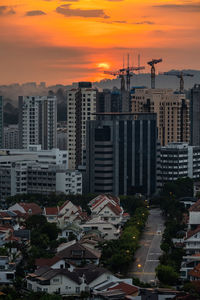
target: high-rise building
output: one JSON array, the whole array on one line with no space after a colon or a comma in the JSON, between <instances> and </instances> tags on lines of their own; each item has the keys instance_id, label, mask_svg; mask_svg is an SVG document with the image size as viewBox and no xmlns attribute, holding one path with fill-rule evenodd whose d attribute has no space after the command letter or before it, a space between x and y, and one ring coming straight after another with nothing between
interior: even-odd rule
<instances>
[{"instance_id":1,"label":"high-rise building","mask_svg":"<svg viewBox=\"0 0 200 300\"><path fill-rule=\"evenodd\" d=\"M193 88L191 90L191 101L190 108L191 126L191 145L198 146L200 146L200 84L195 84Z\"/></svg>"},{"instance_id":2,"label":"high-rise building","mask_svg":"<svg viewBox=\"0 0 200 300\"><path fill-rule=\"evenodd\" d=\"M172 182L180 178L188 177L198 180L200 177L200 146L190 146L186 143L169 143L166 147L161 147L160 156L160 164L158 172L159 176L158 177L158 185L163 186L167 182Z\"/></svg>"},{"instance_id":3,"label":"high-rise building","mask_svg":"<svg viewBox=\"0 0 200 300\"><path fill-rule=\"evenodd\" d=\"M3 148L3 98L4 97L0 96L0 148Z\"/></svg>"},{"instance_id":4,"label":"high-rise building","mask_svg":"<svg viewBox=\"0 0 200 300\"><path fill-rule=\"evenodd\" d=\"M169 89L155 89L137 88L132 91L131 95L132 101L132 112L153 112L157 114L158 138L162 146L164 146L171 142L190 142L190 129L189 106L189 101L184 94L176 93Z\"/></svg>"},{"instance_id":5,"label":"high-rise building","mask_svg":"<svg viewBox=\"0 0 200 300\"><path fill-rule=\"evenodd\" d=\"M19 146L23 149L27 149L29 145L41 145L43 149L49 149L56 148L57 140L57 135L56 137L57 129L57 100L55 96L20 96L19 99Z\"/></svg>"},{"instance_id":6,"label":"high-rise building","mask_svg":"<svg viewBox=\"0 0 200 300\"><path fill-rule=\"evenodd\" d=\"M125 91L126 90L121 90L117 88L113 88L113 90L105 89L103 91L98 93L97 110L97 112L129 112L131 111L130 106L130 101L129 92Z\"/></svg>"},{"instance_id":7,"label":"high-rise building","mask_svg":"<svg viewBox=\"0 0 200 300\"><path fill-rule=\"evenodd\" d=\"M18 149L19 147L19 132L18 125L11 125L7 127L4 127L4 148L7 149Z\"/></svg>"},{"instance_id":8,"label":"high-rise building","mask_svg":"<svg viewBox=\"0 0 200 300\"><path fill-rule=\"evenodd\" d=\"M89 82L81 82L78 84L78 88L74 88L68 91L67 92L67 111L68 133L68 141L69 165L69 169L77 169L80 164L81 166L82 160L83 150L85 146L86 132L86 120L94 120L95 116L92 114L96 112L96 107L97 89L92 88L92 84Z\"/></svg>"},{"instance_id":9,"label":"high-rise building","mask_svg":"<svg viewBox=\"0 0 200 300\"><path fill-rule=\"evenodd\" d=\"M157 147L157 134L156 113L100 113L96 115L97 120L87 121L87 134L86 157L86 179L88 192L95 193L111 193L115 195L124 195L137 193L142 193L148 195L155 193L156 189Z\"/></svg>"}]
</instances>

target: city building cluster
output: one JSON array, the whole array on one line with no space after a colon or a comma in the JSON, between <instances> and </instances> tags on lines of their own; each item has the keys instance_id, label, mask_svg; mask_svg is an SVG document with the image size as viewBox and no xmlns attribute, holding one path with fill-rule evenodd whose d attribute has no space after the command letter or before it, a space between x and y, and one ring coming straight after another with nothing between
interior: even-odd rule
<instances>
[{"instance_id":1,"label":"city building cluster","mask_svg":"<svg viewBox=\"0 0 200 300\"><path fill-rule=\"evenodd\" d=\"M180 90L155 88L155 64L162 60L148 62L152 66L151 88L140 86L130 87L131 68L117 73L121 81L121 89L98 89L89 82L80 82L64 91L66 111L66 121L58 122L58 98L51 90L48 95L36 95L18 96L18 124L4 124L4 99L0 95L0 280L0 284L12 284L15 279L17 268L24 261L24 252L30 253L30 248L36 258L24 279L27 291L66 295L79 295L83 292L91 292L94 299L150 299L155 291L144 291L132 283L132 278L123 278L118 274L114 274L101 264L102 250L100 245L120 239L125 224L131 217L121 204L119 196L137 195L144 200L142 209L147 209L149 198L158 194L165 184L187 176L195 181L195 195L200 189L200 84L196 84L190 91L184 91L183 76L190 76L183 73L173 75L180 77ZM181 265L181 279L186 280L200 280L200 200L191 204L189 199L184 204L189 206L189 218L186 214L187 235L173 240L175 246L184 248L186 252ZM179 299L177 291L157 289L155 299ZM72 201L72 196L90 195L95 195L89 202L86 209ZM42 200L52 196L67 200L50 207ZM33 231L38 229L43 257L39 257L37 246L37 233ZM27 200L38 196L37 204ZM10 205L11 198L17 200ZM46 86L41 83L41 90ZM57 236L52 237L57 229ZM140 231L136 228L138 237ZM37 227L37 222L42 223Z\"/></svg>"}]
</instances>

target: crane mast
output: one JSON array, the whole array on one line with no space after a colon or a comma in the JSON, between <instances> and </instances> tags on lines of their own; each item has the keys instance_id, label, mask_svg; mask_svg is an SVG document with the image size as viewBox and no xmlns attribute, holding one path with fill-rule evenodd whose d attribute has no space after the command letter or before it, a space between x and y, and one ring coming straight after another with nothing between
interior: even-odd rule
<instances>
[{"instance_id":1,"label":"crane mast","mask_svg":"<svg viewBox=\"0 0 200 300\"><path fill-rule=\"evenodd\" d=\"M144 66L130 67L129 64L129 53L127 56L127 65L126 69L123 65L123 68L116 71L104 71L104 74L110 74L108 75L119 76L117 77L121 79L121 90L125 90L125 88L129 93L130 91L130 79L133 75L134 74L133 71L137 71L145 69L145 67ZM125 87L125 81L126 83L126 89Z\"/></svg>"},{"instance_id":2,"label":"crane mast","mask_svg":"<svg viewBox=\"0 0 200 300\"><path fill-rule=\"evenodd\" d=\"M150 61L146 63L151 66L151 88L154 89L155 89L155 79L156 75L155 68L155 64L157 64L163 61L161 60L163 59L153 59Z\"/></svg>"},{"instance_id":3,"label":"crane mast","mask_svg":"<svg viewBox=\"0 0 200 300\"><path fill-rule=\"evenodd\" d=\"M168 72L160 73L161 75L174 76L175 76L180 79L180 83L179 92L182 93L184 92L184 77L192 77L195 75L188 73L186 73L182 71L178 72Z\"/></svg>"}]
</instances>

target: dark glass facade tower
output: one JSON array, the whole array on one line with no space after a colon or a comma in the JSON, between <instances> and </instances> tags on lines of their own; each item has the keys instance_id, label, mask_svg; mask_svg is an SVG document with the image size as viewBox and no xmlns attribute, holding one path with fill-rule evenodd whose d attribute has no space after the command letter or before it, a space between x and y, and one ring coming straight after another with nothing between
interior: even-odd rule
<instances>
[{"instance_id":1,"label":"dark glass facade tower","mask_svg":"<svg viewBox=\"0 0 200 300\"><path fill-rule=\"evenodd\" d=\"M88 192L95 193L111 193L115 195L123 195L139 193L150 195L156 193L156 187L157 147L157 129L156 114L152 113L104 113L96 115L97 120L87 122L86 166L86 170L87 186Z\"/></svg>"}]
</instances>

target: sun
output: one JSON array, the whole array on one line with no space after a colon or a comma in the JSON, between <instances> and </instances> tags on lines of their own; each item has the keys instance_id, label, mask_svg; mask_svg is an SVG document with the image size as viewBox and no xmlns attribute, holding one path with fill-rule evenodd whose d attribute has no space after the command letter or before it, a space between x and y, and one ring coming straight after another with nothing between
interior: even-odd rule
<instances>
[{"instance_id":1,"label":"sun","mask_svg":"<svg viewBox=\"0 0 200 300\"><path fill-rule=\"evenodd\" d=\"M108 63L104 62L100 63L98 63L97 66L99 68L105 69L109 69L110 67L110 65Z\"/></svg>"}]
</instances>

